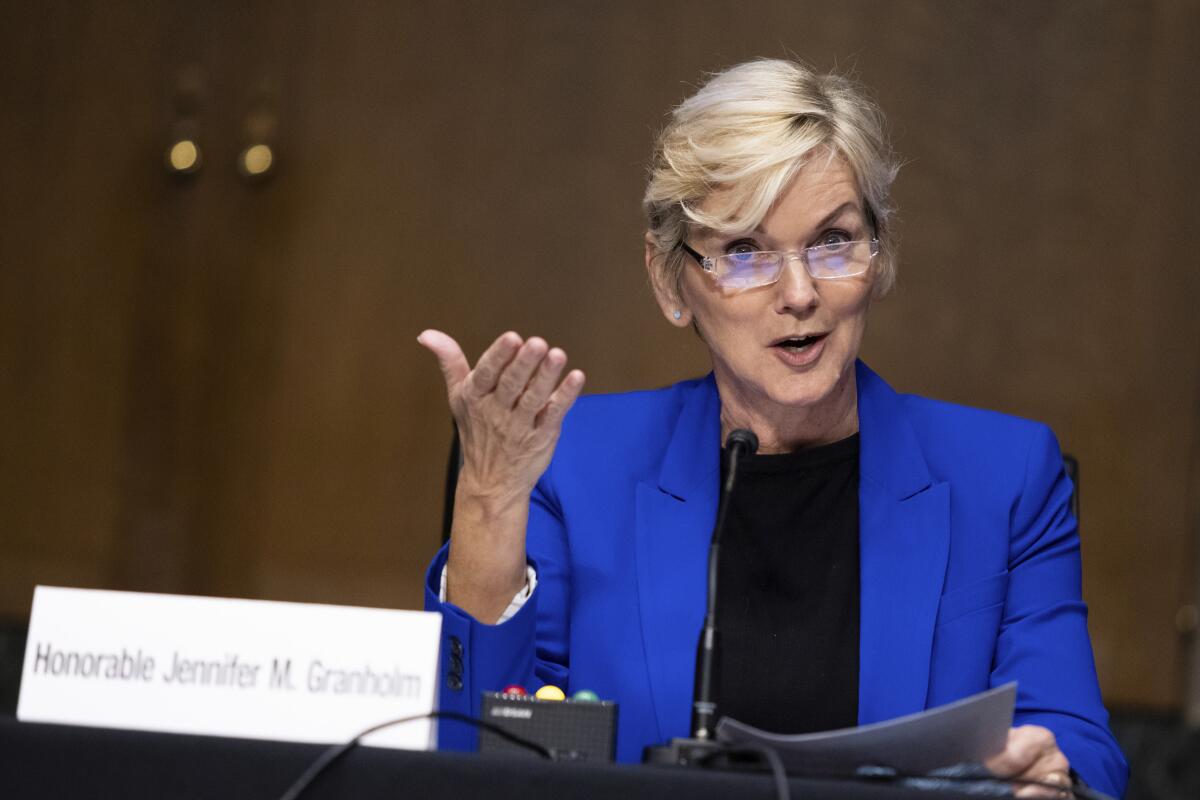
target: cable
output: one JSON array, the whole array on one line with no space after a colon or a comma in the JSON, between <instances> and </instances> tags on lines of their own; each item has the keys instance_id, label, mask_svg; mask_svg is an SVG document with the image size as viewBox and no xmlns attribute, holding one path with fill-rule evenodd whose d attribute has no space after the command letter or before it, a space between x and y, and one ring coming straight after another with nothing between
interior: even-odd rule
<instances>
[{"instance_id":1,"label":"cable","mask_svg":"<svg viewBox=\"0 0 1200 800\"><path fill-rule=\"evenodd\" d=\"M790 800L790 789L787 773L779 754L774 748L758 745L751 745L735 746L720 744L720 749L702 758L699 763L705 766L711 766L713 761L720 756L756 755L766 762L771 772L775 788L775 793L777 800Z\"/></svg>"},{"instance_id":2,"label":"cable","mask_svg":"<svg viewBox=\"0 0 1200 800\"><path fill-rule=\"evenodd\" d=\"M358 745L363 737L395 725L427 719L438 718L451 719L474 725L490 732L509 742L533 751L546 759L555 760L554 752L537 743L516 735L494 724L455 712L437 711L428 713L399 718L377 724L362 731L345 743L333 745L323 751L281 796L279 800L297 800L320 775Z\"/></svg>"}]
</instances>

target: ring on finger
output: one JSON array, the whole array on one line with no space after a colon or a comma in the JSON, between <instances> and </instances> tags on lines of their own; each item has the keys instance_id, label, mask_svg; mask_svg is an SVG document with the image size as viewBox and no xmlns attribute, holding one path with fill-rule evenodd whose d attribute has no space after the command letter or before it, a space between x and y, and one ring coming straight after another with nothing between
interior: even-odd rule
<instances>
[{"instance_id":1,"label":"ring on finger","mask_svg":"<svg viewBox=\"0 0 1200 800\"><path fill-rule=\"evenodd\" d=\"M1065 787L1070 784L1070 779L1068 775L1060 771L1054 771L1049 773L1043 778L1043 782Z\"/></svg>"}]
</instances>

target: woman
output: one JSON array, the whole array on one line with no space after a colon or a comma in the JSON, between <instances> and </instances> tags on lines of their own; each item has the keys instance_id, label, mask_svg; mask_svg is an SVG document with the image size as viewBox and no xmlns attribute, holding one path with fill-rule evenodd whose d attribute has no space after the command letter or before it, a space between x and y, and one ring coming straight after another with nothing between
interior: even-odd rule
<instances>
[{"instance_id":1,"label":"woman","mask_svg":"<svg viewBox=\"0 0 1200 800\"><path fill-rule=\"evenodd\" d=\"M433 330L418 337L440 362L464 449L450 543L429 569L426 605L445 614L442 707L477 715L479 693L514 683L590 690L621 703L618 758L637 761L643 746L687 734L697 633L704 609L706 552L715 512L722 443L731 430L749 427L760 440L759 454L745 460L724 541L719 614L724 635L717 700L723 714L786 733L873 722L932 707L1014 679L1019 681L1016 722L1005 751L988 763L996 773L1066 786L1074 775L1112 795L1123 791L1127 771L1101 705L1080 593L1079 544L1057 442L1046 427L1023 420L898 394L857 359L871 301L890 289L895 270L888 195L895 170L877 110L848 82L783 60L745 63L717 75L676 110L658 141L646 195L646 264L658 303L671 325L694 328L711 353L712 375L657 391L583 398L583 373L565 370L566 355L537 337L499 336L472 369L453 338ZM471 733L446 724L442 744L467 746Z\"/></svg>"}]
</instances>

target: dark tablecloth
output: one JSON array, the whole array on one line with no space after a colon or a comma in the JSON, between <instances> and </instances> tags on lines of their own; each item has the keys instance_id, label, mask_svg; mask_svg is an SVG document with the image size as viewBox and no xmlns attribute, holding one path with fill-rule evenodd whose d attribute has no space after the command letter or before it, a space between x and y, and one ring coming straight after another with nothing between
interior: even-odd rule
<instances>
[{"instance_id":1,"label":"dark tablecloth","mask_svg":"<svg viewBox=\"0 0 1200 800\"><path fill-rule=\"evenodd\" d=\"M277 799L323 750L324 746L186 735L162 734L17 722L13 717L0 717L0 798L8 800L72 798L132 800L136 798L176 799L265 800ZM531 758L453 753L429 753L358 747L314 783L304 798L352 798L358 800L413 798L481 798L510 800L621 798L625 800L683 800L687 798L774 798L774 786L767 775L647 766L554 763ZM926 792L889 785L792 779L792 798L875 798L893 800L931 796ZM934 797L951 800L962 795L939 791Z\"/></svg>"}]
</instances>

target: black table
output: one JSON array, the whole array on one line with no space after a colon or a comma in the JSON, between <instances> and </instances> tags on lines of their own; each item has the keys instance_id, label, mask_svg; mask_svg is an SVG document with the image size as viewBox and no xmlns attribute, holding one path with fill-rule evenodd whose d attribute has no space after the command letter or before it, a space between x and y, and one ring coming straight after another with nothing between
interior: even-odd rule
<instances>
[{"instance_id":1,"label":"black table","mask_svg":"<svg viewBox=\"0 0 1200 800\"><path fill-rule=\"evenodd\" d=\"M17 722L14 718L0 715L0 797L9 800L71 798L120 798L266 800L277 799L323 750L323 746L200 736L150 733ZM536 800L543 798L682 800L686 798L775 798L773 784L768 775L646 766L555 763L532 758L453 753L429 753L357 747L313 784L303 798L354 798L487 798L491 800ZM931 792L883 784L791 779L792 798L876 798L884 800L929 799ZM943 800L967 797L956 792L938 791L932 795Z\"/></svg>"}]
</instances>

